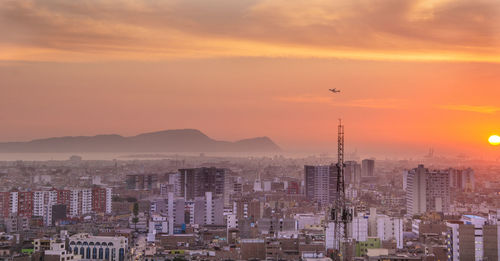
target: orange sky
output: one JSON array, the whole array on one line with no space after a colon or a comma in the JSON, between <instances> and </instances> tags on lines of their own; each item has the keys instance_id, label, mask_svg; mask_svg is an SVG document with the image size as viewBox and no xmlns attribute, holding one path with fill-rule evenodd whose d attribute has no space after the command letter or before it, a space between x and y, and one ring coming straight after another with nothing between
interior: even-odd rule
<instances>
[{"instance_id":1,"label":"orange sky","mask_svg":"<svg viewBox=\"0 0 500 261\"><path fill-rule=\"evenodd\" d=\"M133 135L141 132L177 128L198 128L213 138L231 140L255 136L269 136L287 150L324 151L335 145L336 119L342 116L346 125L348 152L357 148L361 154L386 155L423 155L431 146L439 153L466 154L491 158L500 158L500 150L487 144L488 135L500 132L500 4L497 0L459 1L344 0L340 1L314 0L228 0L214 1L192 0L146 1L65 1L61 0L35 1L3 1L0 7L0 140L9 141L61 135L90 135L106 133ZM340 95L330 95L326 90L333 87L343 89Z\"/></svg>"}]
</instances>

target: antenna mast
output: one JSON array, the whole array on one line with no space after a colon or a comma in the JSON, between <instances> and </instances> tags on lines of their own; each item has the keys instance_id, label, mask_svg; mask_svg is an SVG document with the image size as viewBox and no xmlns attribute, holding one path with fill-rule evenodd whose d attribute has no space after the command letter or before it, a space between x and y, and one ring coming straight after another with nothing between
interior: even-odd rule
<instances>
[{"instance_id":1,"label":"antenna mast","mask_svg":"<svg viewBox=\"0 0 500 261\"><path fill-rule=\"evenodd\" d=\"M352 221L353 214L352 209L348 206L345 194L344 161L344 127L340 118L339 120L338 131L338 161L336 165L337 171L336 198L331 209L330 217L334 224L334 246L337 250L335 260L346 260L346 247L348 236L348 226Z\"/></svg>"}]
</instances>

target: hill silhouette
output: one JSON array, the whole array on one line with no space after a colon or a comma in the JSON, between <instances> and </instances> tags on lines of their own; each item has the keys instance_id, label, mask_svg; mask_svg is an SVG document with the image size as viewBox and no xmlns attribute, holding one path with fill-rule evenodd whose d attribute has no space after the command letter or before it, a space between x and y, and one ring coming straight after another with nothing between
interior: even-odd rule
<instances>
[{"instance_id":1,"label":"hill silhouette","mask_svg":"<svg viewBox=\"0 0 500 261\"><path fill-rule=\"evenodd\" d=\"M175 129L141 134L129 137L124 137L117 134L89 136L77 136L59 137L40 139L24 142L6 142L0 143L0 152L15 153L57 152L272 152L282 150L269 137L259 137L241 140L234 142L214 140L198 130L194 129Z\"/></svg>"}]
</instances>

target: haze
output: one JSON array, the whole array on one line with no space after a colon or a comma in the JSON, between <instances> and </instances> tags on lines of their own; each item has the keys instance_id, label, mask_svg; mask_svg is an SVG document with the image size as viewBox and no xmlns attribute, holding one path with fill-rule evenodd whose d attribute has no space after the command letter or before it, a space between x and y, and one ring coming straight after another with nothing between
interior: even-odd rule
<instances>
[{"instance_id":1,"label":"haze","mask_svg":"<svg viewBox=\"0 0 500 261\"><path fill-rule=\"evenodd\" d=\"M247 137L268 136L288 151L335 151L337 118L345 120L347 150L376 155L423 155L431 146L439 154L459 154L494 159L500 156L497 148L487 143L488 136L500 133L500 4L497 0L465 1L367 1L310 1L249 0L233 1L122 1L3 1L0 7L0 113L0 141L20 141L43 137L113 133L128 135L167 129L197 128L216 140L236 140ZM329 94L328 88L342 89L339 95Z\"/></svg>"}]
</instances>

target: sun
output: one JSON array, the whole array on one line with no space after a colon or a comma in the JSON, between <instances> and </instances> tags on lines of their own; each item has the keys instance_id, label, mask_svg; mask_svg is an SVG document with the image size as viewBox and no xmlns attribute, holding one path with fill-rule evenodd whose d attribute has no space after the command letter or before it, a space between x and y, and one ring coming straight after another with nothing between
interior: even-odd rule
<instances>
[{"instance_id":1,"label":"sun","mask_svg":"<svg viewBox=\"0 0 500 261\"><path fill-rule=\"evenodd\" d=\"M491 135L493 136L490 136L488 140L490 144L495 146L500 145L500 136L496 135Z\"/></svg>"}]
</instances>

